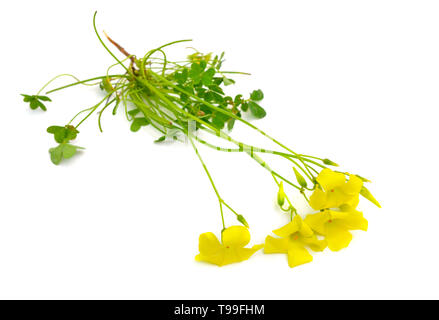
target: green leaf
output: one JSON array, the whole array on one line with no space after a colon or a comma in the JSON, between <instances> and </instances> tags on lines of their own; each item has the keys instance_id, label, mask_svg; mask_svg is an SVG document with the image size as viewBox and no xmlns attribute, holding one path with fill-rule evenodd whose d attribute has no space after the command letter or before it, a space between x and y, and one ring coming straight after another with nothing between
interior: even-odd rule
<instances>
[{"instance_id":1,"label":"green leaf","mask_svg":"<svg viewBox=\"0 0 439 320\"><path fill-rule=\"evenodd\" d=\"M130 129L132 132L136 132L139 131L142 126L146 126L150 123L149 122L146 118L135 118L132 123Z\"/></svg>"},{"instance_id":2,"label":"green leaf","mask_svg":"<svg viewBox=\"0 0 439 320\"><path fill-rule=\"evenodd\" d=\"M23 101L26 102L30 102L32 100L32 96L24 94L20 94L24 97Z\"/></svg>"},{"instance_id":3,"label":"green leaf","mask_svg":"<svg viewBox=\"0 0 439 320\"><path fill-rule=\"evenodd\" d=\"M237 94L239 95L236 95L234 99L234 103L235 107L239 106L243 101L242 99L242 95L241 94Z\"/></svg>"},{"instance_id":4,"label":"green leaf","mask_svg":"<svg viewBox=\"0 0 439 320\"><path fill-rule=\"evenodd\" d=\"M223 129L225 125L225 122L228 121L229 117L229 116L220 112L216 112L213 117L212 120L212 125L216 127L218 129Z\"/></svg>"},{"instance_id":5,"label":"green leaf","mask_svg":"<svg viewBox=\"0 0 439 320\"><path fill-rule=\"evenodd\" d=\"M254 116L258 119L264 118L266 115L266 111L254 101L249 101L248 103L250 111L253 115Z\"/></svg>"},{"instance_id":6,"label":"green leaf","mask_svg":"<svg viewBox=\"0 0 439 320\"><path fill-rule=\"evenodd\" d=\"M257 90L255 90L251 93L250 98L251 100L256 101L261 101L264 97L263 92L259 89Z\"/></svg>"},{"instance_id":7,"label":"green leaf","mask_svg":"<svg viewBox=\"0 0 439 320\"><path fill-rule=\"evenodd\" d=\"M56 165L57 165L61 162L62 158L62 149L63 149L62 145L60 145L55 148L53 148L49 149L49 151L52 163L53 163Z\"/></svg>"},{"instance_id":8,"label":"green leaf","mask_svg":"<svg viewBox=\"0 0 439 320\"><path fill-rule=\"evenodd\" d=\"M68 159L72 157L76 154L77 148L76 146L69 144L65 144L63 150L63 158Z\"/></svg>"},{"instance_id":9,"label":"green leaf","mask_svg":"<svg viewBox=\"0 0 439 320\"><path fill-rule=\"evenodd\" d=\"M133 109L129 111L128 110L128 114L133 117L135 117L140 111L140 110L136 108L137 109Z\"/></svg>"},{"instance_id":10,"label":"green leaf","mask_svg":"<svg viewBox=\"0 0 439 320\"><path fill-rule=\"evenodd\" d=\"M63 127L61 126L51 126L47 128L47 132L53 134L54 134L54 138L56 142L61 143L68 142L72 140L76 139L77 135L79 132L76 128L70 125L67 125Z\"/></svg>"},{"instance_id":11,"label":"green leaf","mask_svg":"<svg viewBox=\"0 0 439 320\"><path fill-rule=\"evenodd\" d=\"M227 127L229 131L232 131L235 123L235 119L234 118L230 118L232 119L229 119L227 123Z\"/></svg>"},{"instance_id":12,"label":"green leaf","mask_svg":"<svg viewBox=\"0 0 439 320\"><path fill-rule=\"evenodd\" d=\"M68 159L72 157L76 154L78 149L83 149L83 148L73 145L66 143L62 143L57 146L57 147L49 149L50 157L52 162L56 165L58 165L64 159Z\"/></svg>"},{"instance_id":13,"label":"green leaf","mask_svg":"<svg viewBox=\"0 0 439 320\"><path fill-rule=\"evenodd\" d=\"M223 77L223 81L225 86L231 85L236 83L235 82L234 80L229 78Z\"/></svg>"},{"instance_id":14,"label":"green leaf","mask_svg":"<svg viewBox=\"0 0 439 320\"><path fill-rule=\"evenodd\" d=\"M222 84L221 83L223 82L223 77L214 77L213 79L213 83L218 86Z\"/></svg>"},{"instance_id":15,"label":"green leaf","mask_svg":"<svg viewBox=\"0 0 439 320\"><path fill-rule=\"evenodd\" d=\"M199 63L195 63L195 62L191 64L191 68L189 72L189 76L193 81L196 85L197 84L201 81L201 75L204 69L204 68L201 67Z\"/></svg>"},{"instance_id":16,"label":"green leaf","mask_svg":"<svg viewBox=\"0 0 439 320\"><path fill-rule=\"evenodd\" d=\"M224 92L220 86L213 84L215 85L211 85L210 84L209 89L220 94L224 95Z\"/></svg>"},{"instance_id":17,"label":"green leaf","mask_svg":"<svg viewBox=\"0 0 439 320\"><path fill-rule=\"evenodd\" d=\"M248 111L249 107L249 106L248 102L244 101L243 101L241 106L241 110L245 112Z\"/></svg>"},{"instance_id":18,"label":"green leaf","mask_svg":"<svg viewBox=\"0 0 439 320\"><path fill-rule=\"evenodd\" d=\"M187 81L189 73L187 68L184 68L181 72L177 72L175 75L175 79L179 84L183 84Z\"/></svg>"},{"instance_id":19,"label":"green leaf","mask_svg":"<svg viewBox=\"0 0 439 320\"><path fill-rule=\"evenodd\" d=\"M201 82L202 80L203 85L208 86L212 84L212 81L215 74L215 69L211 68L210 68L204 72L201 77Z\"/></svg>"},{"instance_id":20,"label":"green leaf","mask_svg":"<svg viewBox=\"0 0 439 320\"><path fill-rule=\"evenodd\" d=\"M51 99L49 97L45 96L36 95L32 95L20 94L24 97L23 100L24 102L28 102L32 110L36 110L38 108L43 109L41 110L45 111L47 110L46 106L40 101L49 101L50 103Z\"/></svg>"},{"instance_id":21,"label":"green leaf","mask_svg":"<svg viewBox=\"0 0 439 320\"><path fill-rule=\"evenodd\" d=\"M76 139L77 135L79 132L75 127L70 125L66 125L65 127L66 131L65 141L68 141Z\"/></svg>"},{"instance_id":22,"label":"green leaf","mask_svg":"<svg viewBox=\"0 0 439 320\"><path fill-rule=\"evenodd\" d=\"M296 177L296 179L300 186L304 188L307 186L307 183L303 176L297 171L295 167L293 167L294 172Z\"/></svg>"},{"instance_id":23,"label":"green leaf","mask_svg":"<svg viewBox=\"0 0 439 320\"><path fill-rule=\"evenodd\" d=\"M162 136L153 142L158 143L165 141L166 140L166 136Z\"/></svg>"},{"instance_id":24,"label":"green leaf","mask_svg":"<svg viewBox=\"0 0 439 320\"><path fill-rule=\"evenodd\" d=\"M207 63L205 60L201 60L199 63L200 66L202 71L204 71L205 67L206 69Z\"/></svg>"},{"instance_id":25,"label":"green leaf","mask_svg":"<svg viewBox=\"0 0 439 320\"><path fill-rule=\"evenodd\" d=\"M38 95L36 96L38 100L51 102L52 101L49 97L45 96Z\"/></svg>"}]
</instances>

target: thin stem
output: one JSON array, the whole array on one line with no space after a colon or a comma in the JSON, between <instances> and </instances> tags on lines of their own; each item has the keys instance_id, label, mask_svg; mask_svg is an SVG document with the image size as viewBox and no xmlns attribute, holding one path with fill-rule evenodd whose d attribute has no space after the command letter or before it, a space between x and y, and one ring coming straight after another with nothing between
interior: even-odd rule
<instances>
[{"instance_id":1,"label":"thin stem","mask_svg":"<svg viewBox=\"0 0 439 320\"><path fill-rule=\"evenodd\" d=\"M96 34L100 42L107 51L128 73L128 70L126 66L117 58L105 44L101 38L97 30L96 25L96 19L97 11L95 11L93 18L93 27Z\"/></svg>"},{"instance_id":2,"label":"thin stem","mask_svg":"<svg viewBox=\"0 0 439 320\"><path fill-rule=\"evenodd\" d=\"M97 80L104 79L108 77L112 78L123 77L127 78L127 76L125 75L109 75L107 76L101 76L88 79L79 81L60 87L56 88L46 92L46 94L50 94L50 93L64 89L70 87L80 84L84 84L87 82ZM95 85L97 84L92 84Z\"/></svg>"},{"instance_id":3,"label":"thin stem","mask_svg":"<svg viewBox=\"0 0 439 320\"><path fill-rule=\"evenodd\" d=\"M50 83L51 83L55 80L59 78L64 76L68 76L73 78L78 81L81 81L78 78L73 75L69 74L62 74L58 75L53 78L46 83L37 93L38 96ZM50 92L46 93L47 94Z\"/></svg>"},{"instance_id":4,"label":"thin stem","mask_svg":"<svg viewBox=\"0 0 439 320\"><path fill-rule=\"evenodd\" d=\"M215 185L209 171L206 166L193 141L191 137L191 133L188 133L188 137L194 150L204 169L206 173L213 188L218 199L220 208L222 224L224 230L226 228L225 226L223 210L222 206L223 202Z\"/></svg>"}]
</instances>

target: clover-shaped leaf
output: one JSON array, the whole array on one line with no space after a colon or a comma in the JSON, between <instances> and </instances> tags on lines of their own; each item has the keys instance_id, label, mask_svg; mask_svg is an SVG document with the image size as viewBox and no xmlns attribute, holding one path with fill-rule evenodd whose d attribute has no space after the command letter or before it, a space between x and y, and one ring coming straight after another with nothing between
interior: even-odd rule
<instances>
[{"instance_id":1,"label":"clover-shaped leaf","mask_svg":"<svg viewBox=\"0 0 439 320\"><path fill-rule=\"evenodd\" d=\"M34 110L38 108L40 108L44 111L48 110L47 109L46 106L41 102L43 101L47 102L51 102L50 98L46 96L36 95L32 95L20 94L24 97L23 100L24 102L28 102L30 106L31 109Z\"/></svg>"},{"instance_id":2,"label":"clover-shaped leaf","mask_svg":"<svg viewBox=\"0 0 439 320\"><path fill-rule=\"evenodd\" d=\"M47 128L47 132L53 134L54 134L54 138L56 142L60 143L69 142L70 140L74 140L79 132L76 128L70 125L67 125L63 127L61 126L51 126Z\"/></svg>"},{"instance_id":3,"label":"clover-shaped leaf","mask_svg":"<svg viewBox=\"0 0 439 320\"><path fill-rule=\"evenodd\" d=\"M53 164L57 165L64 159L68 159L72 157L76 154L78 149L84 149L84 148L66 143L62 143L57 146L57 147L49 149L50 157Z\"/></svg>"}]
</instances>

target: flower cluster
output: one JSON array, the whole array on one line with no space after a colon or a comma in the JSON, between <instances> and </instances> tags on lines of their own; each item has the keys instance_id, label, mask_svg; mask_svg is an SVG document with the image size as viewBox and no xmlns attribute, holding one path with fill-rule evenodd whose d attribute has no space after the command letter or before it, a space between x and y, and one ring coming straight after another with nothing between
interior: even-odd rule
<instances>
[{"instance_id":1,"label":"flower cluster","mask_svg":"<svg viewBox=\"0 0 439 320\"><path fill-rule=\"evenodd\" d=\"M308 250L322 251L327 247L334 252L348 246L352 238L351 230L367 230L368 224L362 213L356 210L360 195L379 206L377 201L363 184L369 181L359 176L331 170L327 166L337 167L339 165L329 159L298 153L249 121L264 118L267 111L260 105L265 97L261 88L248 93L229 95L227 87L236 83L228 76L249 74L245 72L223 70L224 52L215 56L212 52L204 55L196 50L185 59L171 60L164 50L169 46L192 40L181 40L173 41L150 50L140 57L130 54L120 45L105 34L107 40L119 50L126 58L121 60L107 46L97 30L95 12L93 19L93 28L99 41L108 53L114 58L116 63L107 68L105 74L82 80L73 75L64 73L54 77L34 95L23 94L23 100L34 110L38 109L47 110L45 103L52 100L46 95L78 85L99 85L102 95L98 102L76 113L66 125L49 127L46 131L52 135L59 146L49 149L51 162L57 165L71 158L84 148L72 144L79 132L78 128L94 114L98 114L97 119L99 130L103 132L101 118L105 111L112 110L114 116L122 107L132 132L138 132L148 125L158 136L154 143L185 141L189 142L207 177L217 198L223 227L220 240L211 232L201 234L199 240L199 253L196 260L221 266L246 260L263 247L266 254L280 253L287 254L289 267L293 267L312 261L313 257ZM235 153L240 152L248 156L273 177L278 189L277 202L281 210L288 214L289 222L284 226L273 231L275 236L266 236L265 243L246 248L251 240L247 222L243 215L237 213L221 195L196 145L202 145L219 152ZM275 151L249 144L237 135L231 135L233 128L238 125L251 129L251 133L270 141L275 147ZM314 211L302 218L284 190L284 185L299 191ZM291 181L285 177L265 159L266 154L292 164L296 182ZM73 78L75 82L52 89L41 95L48 85L63 76ZM224 210L229 210L241 225L226 228ZM209 136L229 145L225 146L209 140ZM115 66L122 67L120 72L108 72Z\"/></svg>"},{"instance_id":2,"label":"flower cluster","mask_svg":"<svg viewBox=\"0 0 439 320\"><path fill-rule=\"evenodd\" d=\"M367 231L368 222L363 216L362 212L356 210L359 203L359 196L361 195L380 207L379 203L363 185L365 179L356 175L339 173L325 167L317 176L314 190L308 201L310 207L318 212L308 214L304 219L294 210L291 221L282 227L272 231L278 237L267 236L264 244L256 245L251 248L244 248L250 241L250 234L247 228L240 226L234 226L223 229L221 243L212 232L200 234L199 243L200 254L196 256L196 261L203 261L221 266L246 260L258 250L264 248L264 254L284 253L288 255L288 266L293 267L310 262L314 259L308 249L317 252L323 251L327 247L332 251L338 251L348 246L352 239L351 230L360 230ZM285 196L282 184L280 184L280 193ZM282 206L284 201L280 201Z\"/></svg>"}]
</instances>

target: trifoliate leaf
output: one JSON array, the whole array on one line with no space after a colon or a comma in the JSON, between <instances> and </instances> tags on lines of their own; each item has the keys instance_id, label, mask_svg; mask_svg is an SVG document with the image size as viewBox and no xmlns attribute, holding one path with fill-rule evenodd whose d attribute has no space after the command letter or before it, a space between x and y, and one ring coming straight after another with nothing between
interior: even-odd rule
<instances>
[{"instance_id":1,"label":"trifoliate leaf","mask_svg":"<svg viewBox=\"0 0 439 320\"><path fill-rule=\"evenodd\" d=\"M24 97L23 100L24 102L28 102L30 106L31 109L34 110L38 108L40 108L44 111L48 110L47 109L43 103L40 101L46 101L50 102L51 100L49 97L45 96L36 95L32 95L20 94Z\"/></svg>"},{"instance_id":2,"label":"trifoliate leaf","mask_svg":"<svg viewBox=\"0 0 439 320\"><path fill-rule=\"evenodd\" d=\"M67 125L63 127L61 126L51 126L47 128L47 132L53 134L54 134L54 138L56 142L60 143L69 142L70 140L74 140L79 132L76 128L70 125Z\"/></svg>"},{"instance_id":3,"label":"trifoliate leaf","mask_svg":"<svg viewBox=\"0 0 439 320\"><path fill-rule=\"evenodd\" d=\"M261 101L264 97L263 92L259 89L257 90L255 90L251 93L250 98L251 100L256 101Z\"/></svg>"},{"instance_id":4,"label":"trifoliate leaf","mask_svg":"<svg viewBox=\"0 0 439 320\"><path fill-rule=\"evenodd\" d=\"M255 102L253 101L249 101L248 103L250 110L250 111L253 115L254 116L258 119L264 118L266 115L266 111L260 106Z\"/></svg>"},{"instance_id":5,"label":"trifoliate leaf","mask_svg":"<svg viewBox=\"0 0 439 320\"><path fill-rule=\"evenodd\" d=\"M297 171L295 167L293 167L294 172L296 177L296 179L300 186L302 186L304 189L307 185L307 183L304 177Z\"/></svg>"},{"instance_id":6,"label":"trifoliate leaf","mask_svg":"<svg viewBox=\"0 0 439 320\"><path fill-rule=\"evenodd\" d=\"M52 162L56 165L57 165L64 159L68 159L72 157L76 154L78 149L83 149L83 148L73 145L66 143L62 143L57 146L57 147L49 149L50 157Z\"/></svg>"}]
</instances>

